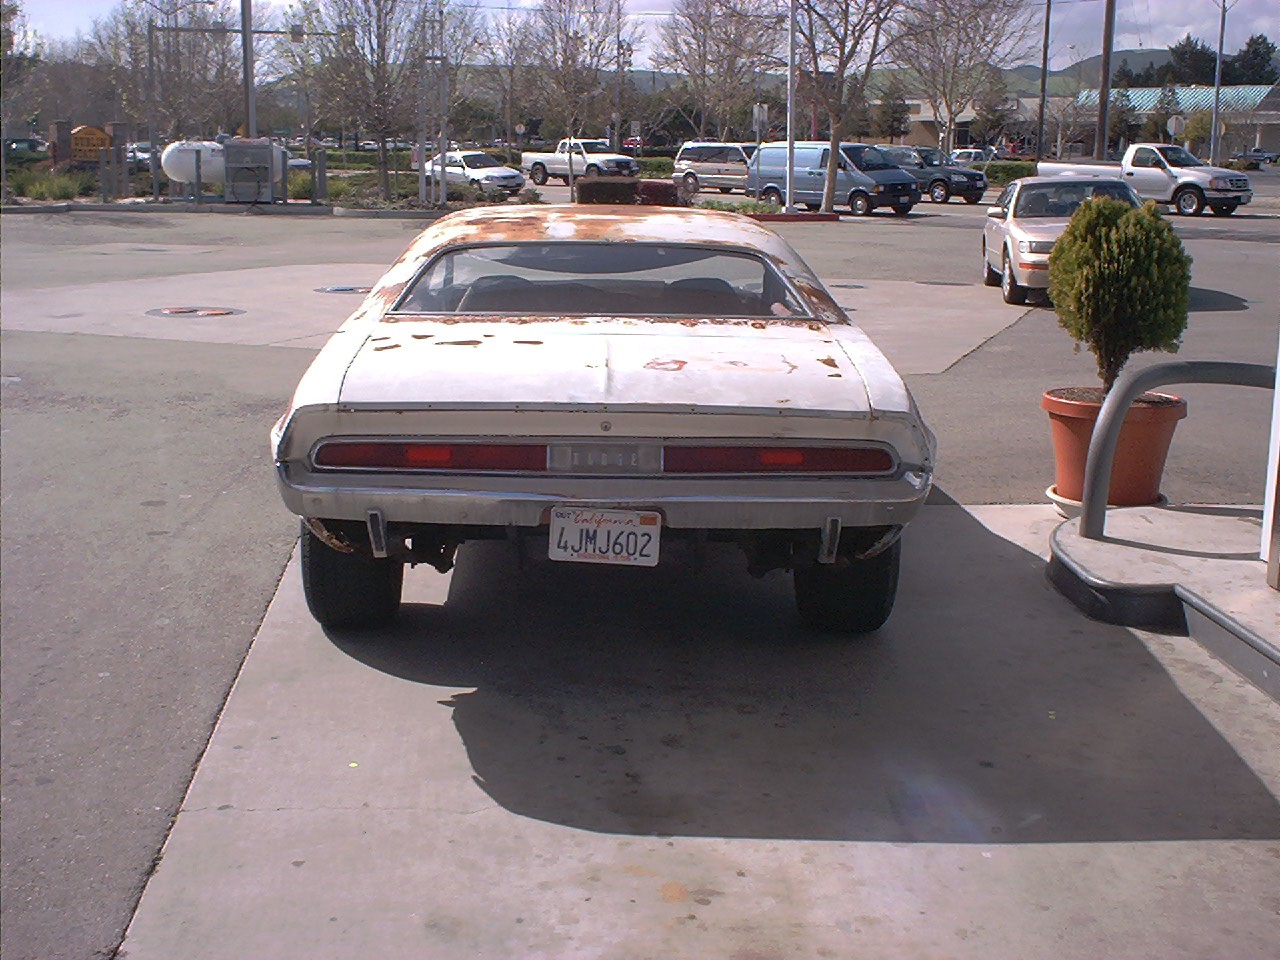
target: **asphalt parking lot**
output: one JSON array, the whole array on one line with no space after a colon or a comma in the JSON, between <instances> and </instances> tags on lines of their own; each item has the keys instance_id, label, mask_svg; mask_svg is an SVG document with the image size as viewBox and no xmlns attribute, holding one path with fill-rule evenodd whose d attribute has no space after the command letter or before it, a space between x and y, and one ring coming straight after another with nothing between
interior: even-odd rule
<instances>
[{"instance_id":1,"label":"asphalt parking lot","mask_svg":"<svg viewBox=\"0 0 1280 960\"><path fill-rule=\"evenodd\" d=\"M2 952L6 958L128 957L848 957L1271 957L1280 934L1280 709L1187 640L1090 623L1044 582L1042 558L1056 517L1043 502L1049 446L1036 404L1043 388L1093 377L1045 308L1009 308L977 280L979 208L955 205L830 224L780 226L904 374L940 440L939 492L909 534L900 606L883 633L865 645L819 643L797 631L783 580L747 578L733 556L716 556L692 578L676 567L630 582L608 572L576 577L542 562L521 570L502 552L469 548L451 576L413 573L407 621L379 637L326 636L306 615L291 558L296 529L274 493L265 434L313 352L354 305L353 296L317 288L371 283L419 228L411 221L160 214L5 215L3 230L3 807ZM1181 357L1269 362L1276 356L1278 209L1262 205L1234 218L1176 222L1194 260L1192 316ZM1259 503L1270 399L1211 386L1194 390L1170 460L1166 493L1182 502ZM219 316L151 313L183 305L243 311Z\"/></svg>"}]
</instances>

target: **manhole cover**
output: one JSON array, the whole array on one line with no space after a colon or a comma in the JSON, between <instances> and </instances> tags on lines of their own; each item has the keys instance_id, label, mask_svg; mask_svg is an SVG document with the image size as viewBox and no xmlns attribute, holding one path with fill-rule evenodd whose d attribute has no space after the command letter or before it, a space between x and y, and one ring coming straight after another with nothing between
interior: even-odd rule
<instances>
[{"instance_id":1,"label":"manhole cover","mask_svg":"<svg viewBox=\"0 0 1280 960\"><path fill-rule=\"evenodd\" d=\"M316 292L327 293L347 293L364 295L371 291L371 287L364 286L336 285L316 288Z\"/></svg>"},{"instance_id":2,"label":"manhole cover","mask_svg":"<svg viewBox=\"0 0 1280 960\"><path fill-rule=\"evenodd\" d=\"M178 306L154 309L146 312L148 316L163 317L219 317L244 314L243 310L231 308L200 306Z\"/></svg>"}]
</instances>

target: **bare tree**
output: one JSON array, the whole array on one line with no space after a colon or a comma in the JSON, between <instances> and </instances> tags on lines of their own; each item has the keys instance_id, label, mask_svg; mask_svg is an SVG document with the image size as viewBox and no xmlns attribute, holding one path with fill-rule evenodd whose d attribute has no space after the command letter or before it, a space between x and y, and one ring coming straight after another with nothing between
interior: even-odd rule
<instances>
[{"instance_id":1,"label":"bare tree","mask_svg":"<svg viewBox=\"0 0 1280 960\"><path fill-rule=\"evenodd\" d=\"M784 35L781 29L784 19L776 0L675 0L670 17L662 24L653 61L654 68L678 73L684 80L671 91L679 100L693 105L694 113L686 118L701 137L711 125L721 138L752 102L755 95L755 80L764 67L777 65Z\"/></svg>"},{"instance_id":2,"label":"bare tree","mask_svg":"<svg viewBox=\"0 0 1280 960\"><path fill-rule=\"evenodd\" d=\"M905 23L906 29L895 53L895 60L914 74L914 85L931 106L940 126L938 137L939 148L950 150L954 145L956 120L982 90L991 69L1001 69L1014 65L1026 55L1029 37L1040 14L1040 6L1028 0L910 0L912 9Z\"/></svg>"},{"instance_id":3,"label":"bare tree","mask_svg":"<svg viewBox=\"0 0 1280 960\"><path fill-rule=\"evenodd\" d=\"M465 4L441 2L425 8L418 0L317 0L313 19L324 36L320 45L318 75L323 96L344 118L377 138L380 184L385 200L392 200L386 141L394 135L415 128L429 78L437 85L448 77L439 60L432 59L444 55L444 65L454 68L472 55L478 36L476 11Z\"/></svg>"},{"instance_id":4,"label":"bare tree","mask_svg":"<svg viewBox=\"0 0 1280 960\"><path fill-rule=\"evenodd\" d=\"M482 83L496 101L504 124L506 149L510 152L515 116L534 100L530 89L533 73L534 50L530 35L527 13L509 9L505 11L496 11L490 15L480 43L487 64L481 71Z\"/></svg>"},{"instance_id":5,"label":"bare tree","mask_svg":"<svg viewBox=\"0 0 1280 960\"><path fill-rule=\"evenodd\" d=\"M608 111L602 79L605 72L612 72L618 62L622 45L636 42L638 31L625 12L625 0L544 0L537 14L531 15L528 29L536 59L537 83L544 105L552 120L570 136L579 134L586 125L602 122Z\"/></svg>"},{"instance_id":6,"label":"bare tree","mask_svg":"<svg viewBox=\"0 0 1280 960\"><path fill-rule=\"evenodd\" d=\"M855 116L865 116L866 90L871 71L905 36L904 16L908 11L902 0L797 0L799 69L808 79L807 87L828 119L830 146L822 209L828 212L833 208L841 141Z\"/></svg>"}]
</instances>

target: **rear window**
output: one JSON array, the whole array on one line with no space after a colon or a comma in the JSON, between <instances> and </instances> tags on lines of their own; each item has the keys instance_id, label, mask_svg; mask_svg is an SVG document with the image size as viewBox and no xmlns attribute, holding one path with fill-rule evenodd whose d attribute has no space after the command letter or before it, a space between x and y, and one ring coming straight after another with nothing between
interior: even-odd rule
<instances>
[{"instance_id":1,"label":"rear window","mask_svg":"<svg viewBox=\"0 0 1280 960\"><path fill-rule=\"evenodd\" d=\"M559 242L504 244L463 247L443 251L422 271L393 309L400 313L571 316L769 317L800 318L808 315L801 301L769 261L751 253L682 245Z\"/></svg>"}]
</instances>

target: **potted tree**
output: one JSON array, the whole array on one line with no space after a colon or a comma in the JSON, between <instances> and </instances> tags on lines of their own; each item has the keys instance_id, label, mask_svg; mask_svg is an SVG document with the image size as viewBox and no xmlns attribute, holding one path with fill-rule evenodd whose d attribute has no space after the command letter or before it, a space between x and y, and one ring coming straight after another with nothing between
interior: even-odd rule
<instances>
[{"instance_id":1,"label":"potted tree","mask_svg":"<svg viewBox=\"0 0 1280 960\"><path fill-rule=\"evenodd\" d=\"M1120 201L1098 197L1080 204L1049 258L1049 295L1063 329L1095 356L1101 382L1099 386L1050 389L1043 395L1042 406L1050 415L1056 461L1055 483L1047 493L1061 508L1080 500L1089 442L1105 396L1133 353L1146 350L1177 352L1187 321L1191 261L1174 231L1152 202L1135 209ZM1160 479L1176 423L1186 416L1186 400L1166 394L1146 393L1129 409L1121 433L1107 503L1118 506L1148 505L1160 501Z\"/></svg>"}]
</instances>

